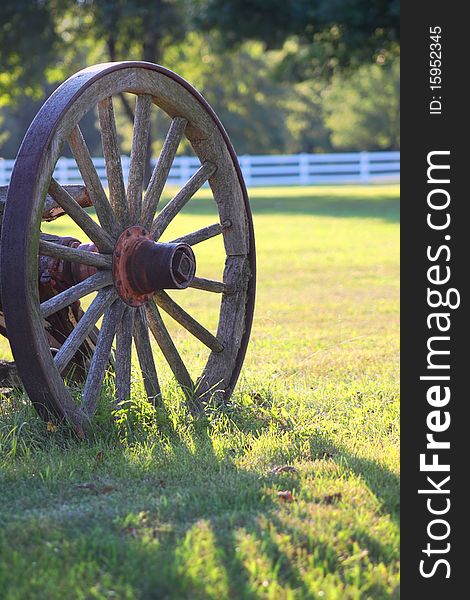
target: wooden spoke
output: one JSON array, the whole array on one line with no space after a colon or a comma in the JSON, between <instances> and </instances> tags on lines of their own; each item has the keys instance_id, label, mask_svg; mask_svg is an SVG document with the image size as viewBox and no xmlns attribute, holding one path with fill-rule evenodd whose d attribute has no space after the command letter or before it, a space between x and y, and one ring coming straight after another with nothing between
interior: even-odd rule
<instances>
[{"instance_id":1,"label":"wooden spoke","mask_svg":"<svg viewBox=\"0 0 470 600\"><path fill-rule=\"evenodd\" d=\"M99 220L103 228L109 232L113 237L118 237L120 233L120 228L107 198L99 177L92 161L88 148L78 125L76 125L69 136L69 144L94 206Z\"/></svg>"},{"instance_id":2,"label":"wooden spoke","mask_svg":"<svg viewBox=\"0 0 470 600\"><path fill-rule=\"evenodd\" d=\"M39 243L39 254L45 256L50 256L67 261L74 262L99 268L108 269L112 267L112 255L105 255L78 249L48 241L41 239Z\"/></svg>"},{"instance_id":3,"label":"wooden spoke","mask_svg":"<svg viewBox=\"0 0 470 600\"><path fill-rule=\"evenodd\" d=\"M144 227L149 228L151 227L159 201L177 150L187 124L187 120L181 117L175 117L171 123L166 137L157 163L154 169L148 186L145 194L142 215L142 223Z\"/></svg>"},{"instance_id":4,"label":"wooden spoke","mask_svg":"<svg viewBox=\"0 0 470 600\"><path fill-rule=\"evenodd\" d=\"M200 412L201 408L198 402L193 396L194 385L184 363L181 358L168 331L165 326L155 303L151 300L147 305L147 314L149 326L160 348L176 379L182 388L187 400L189 410L193 413Z\"/></svg>"},{"instance_id":5,"label":"wooden spoke","mask_svg":"<svg viewBox=\"0 0 470 600\"><path fill-rule=\"evenodd\" d=\"M218 339L204 327L179 306L165 291L162 290L155 293L154 298L157 304L174 319L209 348L215 352L220 352L225 348Z\"/></svg>"},{"instance_id":6,"label":"wooden spoke","mask_svg":"<svg viewBox=\"0 0 470 600\"><path fill-rule=\"evenodd\" d=\"M129 218L124 181L115 120L112 97L108 97L98 103L98 112L100 125L103 153L105 160L109 191L109 199L112 207L118 220L123 226L128 223Z\"/></svg>"},{"instance_id":7,"label":"wooden spoke","mask_svg":"<svg viewBox=\"0 0 470 600\"><path fill-rule=\"evenodd\" d=\"M116 405L130 398L131 389L130 385L131 381L132 336L133 332L135 310L129 307L126 307L122 318L117 326L116 335Z\"/></svg>"},{"instance_id":8,"label":"wooden spoke","mask_svg":"<svg viewBox=\"0 0 470 600\"><path fill-rule=\"evenodd\" d=\"M217 168L212 162L205 162L181 189L161 211L155 220L152 226L151 231L153 238L157 241L173 219L192 197L213 174Z\"/></svg>"},{"instance_id":9,"label":"wooden spoke","mask_svg":"<svg viewBox=\"0 0 470 600\"><path fill-rule=\"evenodd\" d=\"M42 317L46 318L52 314L68 306L91 292L96 291L113 283L112 275L110 271L99 271L81 282L49 299L41 304L40 308Z\"/></svg>"},{"instance_id":10,"label":"wooden spoke","mask_svg":"<svg viewBox=\"0 0 470 600\"><path fill-rule=\"evenodd\" d=\"M230 384L230 373L226 366L235 360L240 347L240 341L244 333L246 310L246 305L240 299L246 292L251 275L248 258L244 256L227 256L224 272L224 280L233 292L223 295L221 303L221 315L218 326L217 337L225 345L223 353L210 353L207 364L201 377L198 381L198 394L202 397L207 397L206 394L223 397L225 391ZM217 391L214 386L218 387Z\"/></svg>"},{"instance_id":11,"label":"wooden spoke","mask_svg":"<svg viewBox=\"0 0 470 600\"><path fill-rule=\"evenodd\" d=\"M90 305L88 309L80 320L75 328L66 340L55 357L54 361L59 371L62 372L73 357L92 330L95 324L102 315L106 309L116 298L117 294L114 288L110 287L99 291L97 295Z\"/></svg>"},{"instance_id":12,"label":"wooden spoke","mask_svg":"<svg viewBox=\"0 0 470 600\"><path fill-rule=\"evenodd\" d=\"M92 424L90 417L105 389L108 369L116 372L117 401L128 399L133 382L133 367L141 369L147 396L161 403L157 413L165 413L157 370L160 364L183 390L190 411L201 414L204 397L220 407L229 400L241 372L252 325L256 284L256 262L254 233L249 201L237 158L226 132L203 97L187 82L161 66L136 60L94 65L67 79L46 101L26 133L9 182L8 191L0 186L1 257L0 281L3 291L0 315L0 333L6 330L24 390L43 418L69 422L81 437ZM157 285L169 293L152 293L145 306L131 308L135 322L114 286L113 259L117 238L132 224L152 233L148 237L157 242L177 237L176 244L190 244L195 251L203 246L219 246L225 260L224 274L219 276L201 271L190 286L210 300L206 293L216 293L210 328L177 299L183 295ZM204 185L213 198L214 218L173 235L171 227ZM38 266L43 269L50 265L94 275L53 297L43 285L38 290ZM169 175L185 142L190 145L198 161L168 203L164 197ZM153 124L153 103L167 115L169 127L153 173L147 173L149 140ZM55 219L63 214L74 220L74 227L84 229L83 241L92 240L90 246L40 232L41 221ZM77 186L59 185L50 177L68 140L81 175ZM122 164L117 99L121 95L134 124L129 174ZM104 159L95 167L79 126L98 110ZM128 280L136 295L146 275L139 251L127 261L128 267L143 268L139 281ZM197 356L183 347L171 333L175 330L186 339L195 337ZM76 385L84 382L83 408L76 400ZM76 310L79 303L86 305L94 298L86 312ZM85 209L85 214L72 204L71 199ZM132 237L129 252L137 248ZM33 298L24 291L36 290ZM127 100L130 93L137 104ZM94 206L94 213L85 206Z\"/></svg>"},{"instance_id":13,"label":"wooden spoke","mask_svg":"<svg viewBox=\"0 0 470 600\"><path fill-rule=\"evenodd\" d=\"M108 232L101 228L79 204L74 199L55 179L51 179L49 189L49 193L57 203L75 222L89 237L96 245L100 251L105 252L112 253L115 244Z\"/></svg>"},{"instance_id":14,"label":"wooden spoke","mask_svg":"<svg viewBox=\"0 0 470 600\"><path fill-rule=\"evenodd\" d=\"M151 123L150 122L150 114L152 103L152 97L149 95L139 95L136 100L134 126L129 172L127 195L131 222L127 223L129 225L140 222L142 210L142 191L148 144Z\"/></svg>"},{"instance_id":15,"label":"wooden spoke","mask_svg":"<svg viewBox=\"0 0 470 600\"><path fill-rule=\"evenodd\" d=\"M206 291L217 293L223 293L228 291L225 283L213 280L198 277L194 277L194 278L189 287Z\"/></svg>"},{"instance_id":16,"label":"wooden spoke","mask_svg":"<svg viewBox=\"0 0 470 600\"><path fill-rule=\"evenodd\" d=\"M222 225L218 223L216 223L180 237L172 241L172 243L184 243L188 244L192 246L216 236L222 233L223 229L224 229Z\"/></svg>"},{"instance_id":17,"label":"wooden spoke","mask_svg":"<svg viewBox=\"0 0 470 600\"><path fill-rule=\"evenodd\" d=\"M145 309L142 307L137 310L134 325L134 342L136 347L138 358L142 373L145 388L148 399L152 404L156 404L157 397L160 396L161 400L161 393L152 352L148 329L148 324Z\"/></svg>"},{"instance_id":18,"label":"wooden spoke","mask_svg":"<svg viewBox=\"0 0 470 600\"><path fill-rule=\"evenodd\" d=\"M112 345L118 324L122 317L125 307L124 303L119 300L113 303L107 310L104 315L95 351L92 358L82 396L82 408L86 414L92 415L95 411L105 372L108 363Z\"/></svg>"},{"instance_id":19,"label":"wooden spoke","mask_svg":"<svg viewBox=\"0 0 470 600\"><path fill-rule=\"evenodd\" d=\"M92 201L85 187L81 185L64 185L63 188L73 199L77 204L83 208L92 206ZM48 193L47 193L42 216L42 219L46 221L51 221L65 214L65 211L55 201Z\"/></svg>"}]
</instances>

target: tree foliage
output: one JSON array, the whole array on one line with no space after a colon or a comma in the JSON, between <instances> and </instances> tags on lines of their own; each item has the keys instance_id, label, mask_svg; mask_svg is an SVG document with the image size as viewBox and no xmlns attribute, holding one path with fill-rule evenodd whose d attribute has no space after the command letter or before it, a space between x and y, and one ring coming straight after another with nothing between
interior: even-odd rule
<instances>
[{"instance_id":1,"label":"tree foliage","mask_svg":"<svg viewBox=\"0 0 470 600\"><path fill-rule=\"evenodd\" d=\"M335 148L349 150L383 150L391 148L399 148L400 143L399 128L399 63L397 59L391 64L384 66L376 65L363 65L354 74L347 76L335 76L330 87L325 94L324 107L326 116L325 123L330 130L332 143Z\"/></svg>"},{"instance_id":2,"label":"tree foliage","mask_svg":"<svg viewBox=\"0 0 470 600\"><path fill-rule=\"evenodd\" d=\"M160 62L166 47L180 42L184 37L186 29L182 0L1 0L0 5L0 102L4 105L11 102L18 92L34 97L43 95L46 84L60 81L77 69L77 63L82 65L86 56L96 54L96 48L101 61L108 61L132 59Z\"/></svg>"},{"instance_id":3,"label":"tree foliage","mask_svg":"<svg viewBox=\"0 0 470 600\"><path fill-rule=\"evenodd\" d=\"M241 46L236 53L213 51L214 41L212 37L192 33L186 39L186 44L167 52L168 64L180 73L202 92L223 122L236 148L239 153L251 153L256 148L258 153L271 153L274 149L285 150L285 145L290 135L286 125L286 113L285 104L289 94L287 87L276 83L269 77L270 63L259 43L247 43Z\"/></svg>"},{"instance_id":4,"label":"tree foliage","mask_svg":"<svg viewBox=\"0 0 470 600\"><path fill-rule=\"evenodd\" d=\"M397 93L395 57L398 53L398 0L281 0L159 0L2 0L0 6L0 155L14 156L26 129L43 99L63 80L86 65L114 60L145 60L163 64L179 73L198 88L213 106L229 132L239 153L307 152L328 151L337 148L372 149L398 146ZM124 96L115 105L123 151L129 152L131 139L132 99ZM92 153L101 152L100 137L92 114L81 123ZM152 126L153 153L159 152L166 126L165 119L157 117Z\"/></svg>"},{"instance_id":5,"label":"tree foliage","mask_svg":"<svg viewBox=\"0 0 470 600\"><path fill-rule=\"evenodd\" d=\"M60 37L57 33L54 12L48 3L37 0L1 0L0 5L0 106L9 104L17 97L18 93L38 97L41 93L45 72L50 64L54 62L61 43Z\"/></svg>"},{"instance_id":6,"label":"tree foliage","mask_svg":"<svg viewBox=\"0 0 470 600\"><path fill-rule=\"evenodd\" d=\"M182 2L177 0L85 0L78 5L77 12L85 16L90 17L88 23L88 32L96 39L104 41L109 61L135 58L157 63L161 61L165 48L182 40L186 32L186 24Z\"/></svg>"},{"instance_id":7,"label":"tree foliage","mask_svg":"<svg viewBox=\"0 0 470 600\"><path fill-rule=\"evenodd\" d=\"M300 81L314 76L329 76L338 68L356 67L364 62L369 62L376 56L395 51L398 43L400 26L399 15L399 0L270 0L269 5L263 0L199 0L195 21L202 30L218 30L224 47L232 48L247 39L261 40L267 49L280 48L290 39L294 41L287 50L282 67L282 73Z\"/></svg>"}]
</instances>

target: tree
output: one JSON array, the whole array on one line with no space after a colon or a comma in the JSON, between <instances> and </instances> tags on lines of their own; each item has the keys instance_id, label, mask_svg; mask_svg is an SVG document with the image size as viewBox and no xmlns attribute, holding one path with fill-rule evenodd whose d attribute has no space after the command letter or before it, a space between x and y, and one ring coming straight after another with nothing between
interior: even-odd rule
<instances>
[{"instance_id":1,"label":"tree","mask_svg":"<svg viewBox=\"0 0 470 600\"><path fill-rule=\"evenodd\" d=\"M165 48L181 41L186 32L182 0L4 0L0 5L0 45L1 65L4 75L0 76L0 105L12 104L14 97L43 97L47 89L46 82L55 83L63 80L88 62L80 52L85 49L85 55L98 55L98 61L135 60L145 60L151 62L161 62ZM129 120L133 120L133 108L125 96L121 96L123 106ZM98 140L98 133L91 131L92 147ZM98 54L91 48L98 48Z\"/></svg>"},{"instance_id":2,"label":"tree","mask_svg":"<svg viewBox=\"0 0 470 600\"><path fill-rule=\"evenodd\" d=\"M325 124L330 129L333 146L338 149L351 150L377 150L398 149L400 145L399 128L399 63L397 59L391 64L382 66L375 64L362 66L353 74L346 77L342 75L334 76L331 85L324 95Z\"/></svg>"},{"instance_id":3,"label":"tree","mask_svg":"<svg viewBox=\"0 0 470 600\"><path fill-rule=\"evenodd\" d=\"M104 41L108 60L113 61L134 59L157 63L161 62L165 49L169 46L180 42L185 37L186 29L182 2L178 0L86 0L80 4L78 9L87 20L87 33L95 39ZM122 96L123 103L129 118L133 119L132 108Z\"/></svg>"},{"instance_id":4,"label":"tree","mask_svg":"<svg viewBox=\"0 0 470 600\"><path fill-rule=\"evenodd\" d=\"M290 92L287 96L285 104L285 122L289 135L284 151L288 153L309 152L330 152L332 148L330 140L330 132L326 127L324 122L322 93L326 84L320 80L310 80L290 84Z\"/></svg>"},{"instance_id":5,"label":"tree","mask_svg":"<svg viewBox=\"0 0 470 600\"><path fill-rule=\"evenodd\" d=\"M43 98L68 76L87 65L99 62L122 60L143 60L165 64L193 83L206 96L228 129L238 152L251 153L330 151L332 147L361 146L365 138L369 147L373 143L369 133L375 131L376 143L385 148L392 136L389 119L384 118L384 111L372 117L374 108L366 94L381 93L375 103L390 103L391 86L378 89L362 81L356 95L349 77L363 65L377 64L388 69L398 52L398 0L235 0L1 0L0 9L0 131L1 154L13 157L25 130ZM124 95L115 105L122 151L128 154L132 138L133 97ZM80 122L92 154L101 153L100 135L94 115L90 114ZM362 114L356 97L360 92L363 104L368 106L367 132L351 134L353 117L344 115L350 105L355 107L355 120ZM165 124L164 116L158 115L152 122L152 155L160 151ZM346 103L339 90L343 84L348 94ZM383 71L374 70L371 84ZM380 127L389 128L383 139ZM190 151L183 143L181 151Z\"/></svg>"},{"instance_id":6,"label":"tree","mask_svg":"<svg viewBox=\"0 0 470 600\"><path fill-rule=\"evenodd\" d=\"M376 57L396 52L400 29L399 14L399 0L270 0L269 6L265 0L200 0L193 5L199 8L194 13L194 20L202 30L218 30L221 35L221 45L232 49L245 40L254 39L262 41L268 49L279 48L288 43L279 73L292 79L303 80L319 76L330 76L337 69L354 68Z\"/></svg>"},{"instance_id":7,"label":"tree","mask_svg":"<svg viewBox=\"0 0 470 600\"><path fill-rule=\"evenodd\" d=\"M45 77L45 72L50 64L54 62L61 40L56 30L54 16L48 4L44 2L27 0L1 0L0 5L0 106L4 106L12 102L20 96L26 95L36 98L42 96L42 87Z\"/></svg>"},{"instance_id":8,"label":"tree","mask_svg":"<svg viewBox=\"0 0 470 600\"><path fill-rule=\"evenodd\" d=\"M54 74L64 76L56 70L63 62L64 54L71 51L77 53L87 39L97 45L104 43L107 61L132 59L160 62L166 46L179 42L184 37L186 30L182 0L3 0L0 4L0 55L1 59L0 94L4 105L16 90L21 90L21 94L40 95L44 81L52 81Z\"/></svg>"},{"instance_id":9,"label":"tree","mask_svg":"<svg viewBox=\"0 0 470 600\"><path fill-rule=\"evenodd\" d=\"M205 97L214 109L226 128L238 153L268 153L285 151L290 135L286 125L286 110L285 105L290 93L289 87L275 82L269 77L270 61L260 43L248 42L240 46L237 53L226 51L214 51L214 40L212 35L203 35L192 32L187 37L183 45L168 50L166 57L169 63L198 89L202 91Z\"/></svg>"},{"instance_id":10,"label":"tree","mask_svg":"<svg viewBox=\"0 0 470 600\"><path fill-rule=\"evenodd\" d=\"M108 60L112 62L119 60L142 60L155 63L161 63L165 48L181 41L186 33L186 26L180 0L84 0L79 8L87 18L88 28L88 34L95 39L104 41ZM129 121L133 123L134 115L133 108L124 94L120 94L123 107ZM151 174L150 162L151 158L152 134L150 134L146 164L145 179L147 183Z\"/></svg>"}]
</instances>

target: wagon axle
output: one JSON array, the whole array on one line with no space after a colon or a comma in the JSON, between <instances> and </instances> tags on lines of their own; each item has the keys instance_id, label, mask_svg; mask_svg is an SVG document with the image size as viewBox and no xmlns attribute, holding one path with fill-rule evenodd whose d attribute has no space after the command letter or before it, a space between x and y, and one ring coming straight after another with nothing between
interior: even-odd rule
<instances>
[{"instance_id":1,"label":"wagon axle","mask_svg":"<svg viewBox=\"0 0 470 600\"><path fill-rule=\"evenodd\" d=\"M140 226L126 228L118 239L113 254L113 281L119 295L128 306L137 307L145 304L156 291L167 289L185 289L193 282L196 269L196 259L191 247L184 243L155 243L149 232ZM64 288L71 287L98 273L97 267L42 256L40 268L40 283L47 283L52 279L59 280ZM54 237L55 243L83 251L98 253L98 249L94 243L81 243L77 239L69 237ZM47 239L52 236L42 235Z\"/></svg>"},{"instance_id":2,"label":"wagon axle","mask_svg":"<svg viewBox=\"0 0 470 600\"><path fill-rule=\"evenodd\" d=\"M116 244L113 255L113 277L116 288L122 300L130 306L137 307L147 302L152 294L158 290L167 289L186 289L194 279L196 268L196 261L193 249L186 243L155 243L147 229L137 226L132 226L123 231Z\"/></svg>"}]
</instances>

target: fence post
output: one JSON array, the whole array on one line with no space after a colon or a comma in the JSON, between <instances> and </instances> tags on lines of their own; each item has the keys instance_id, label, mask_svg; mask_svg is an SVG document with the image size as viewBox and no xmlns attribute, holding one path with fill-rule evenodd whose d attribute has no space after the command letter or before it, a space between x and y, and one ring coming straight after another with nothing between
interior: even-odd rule
<instances>
[{"instance_id":1,"label":"fence post","mask_svg":"<svg viewBox=\"0 0 470 600\"><path fill-rule=\"evenodd\" d=\"M125 155L121 155L121 165L123 176L125 186L127 187L128 181L128 175L130 160L129 156Z\"/></svg>"},{"instance_id":2,"label":"fence post","mask_svg":"<svg viewBox=\"0 0 470 600\"><path fill-rule=\"evenodd\" d=\"M5 159L0 157L0 185L8 185L5 164Z\"/></svg>"},{"instance_id":3,"label":"fence post","mask_svg":"<svg viewBox=\"0 0 470 600\"><path fill-rule=\"evenodd\" d=\"M360 154L360 178L361 182L365 183L369 183L370 176L369 165L369 153L366 151L361 151Z\"/></svg>"},{"instance_id":4,"label":"fence post","mask_svg":"<svg viewBox=\"0 0 470 600\"><path fill-rule=\"evenodd\" d=\"M183 185L188 181L191 175L190 164L190 157L188 156L182 155L184 156L180 156L180 183Z\"/></svg>"},{"instance_id":5,"label":"fence post","mask_svg":"<svg viewBox=\"0 0 470 600\"><path fill-rule=\"evenodd\" d=\"M68 159L64 157L60 157L57 162L54 172L55 177L60 184L64 184L68 183Z\"/></svg>"},{"instance_id":6,"label":"fence post","mask_svg":"<svg viewBox=\"0 0 470 600\"><path fill-rule=\"evenodd\" d=\"M251 155L243 155L239 157L240 165L242 170L242 174L245 181L246 186L249 187L252 185L251 172Z\"/></svg>"},{"instance_id":7,"label":"fence post","mask_svg":"<svg viewBox=\"0 0 470 600\"><path fill-rule=\"evenodd\" d=\"M299 159L299 182L301 185L305 185L309 183L309 157L307 153L302 153L298 155Z\"/></svg>"}]
</instances>

